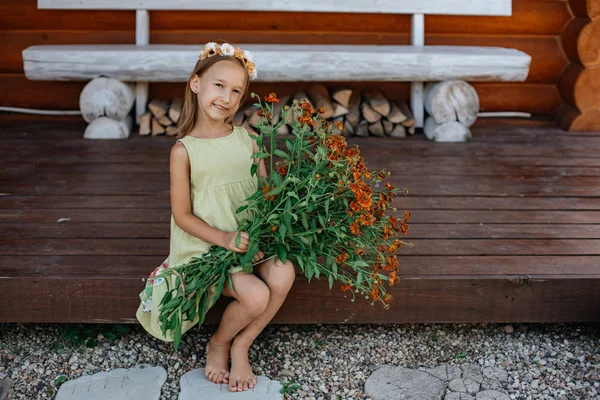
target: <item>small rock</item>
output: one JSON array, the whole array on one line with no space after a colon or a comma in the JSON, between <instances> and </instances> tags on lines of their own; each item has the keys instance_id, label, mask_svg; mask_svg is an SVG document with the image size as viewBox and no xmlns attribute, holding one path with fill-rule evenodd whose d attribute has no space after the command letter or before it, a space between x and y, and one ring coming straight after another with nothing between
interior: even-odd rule
<instances>
[{"instance_id":1,"label":"small rock","mask_svg":"<svg viewBox=\"0 0 600 400\"><path fill-rule=\"evenodd\" d=\"M511 397L504 393L498 391L492 390L485 390L487 391L483 391L476 394L476 399L479 400L511 400Z\"/></svg>"},{"instance_id":2,"label":"small rock","mask_svg":"<svg viewBox=\"0 0 600 400\"><path fill-rule=\"evenodd\" d=\"M511 325L505 325L503 329L505 330L503 331L509 334L515 333L514 332L515 330L513 326Z\"/></svg>"}]
</instances>

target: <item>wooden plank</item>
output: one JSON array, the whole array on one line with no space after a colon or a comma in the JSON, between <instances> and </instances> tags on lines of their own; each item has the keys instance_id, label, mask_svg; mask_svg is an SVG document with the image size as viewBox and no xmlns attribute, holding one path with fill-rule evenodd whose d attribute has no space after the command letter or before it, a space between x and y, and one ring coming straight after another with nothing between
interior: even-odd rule
<instances>
[{"instance_id":1,"label":"wooden plank","mask_svg":"<svg viewBox=\"0 0 600 400\"><path fill-rule=\"evenodd\" d=\"M544 210L563 211L588 210L600 211L600 206L596 197L492 197L470 196L418 196L410 194L406 196L402 196L394 198L394 206L405 208L409 210L429 210L433 209L444 210ZM142 201L139 195L68 195L62 196L58 195L26 195L22 196L14 195L0 195L0 209L62 209L66 210L77 209L160 209L167 213L170 213L170 201L168 193L144 195Z\"/></svg>"},{"instance_id":2,"label":"wooden plank","mask_svg":"<svg viewBox=\"0 0 600 400\"><path fill-rule=\"evenodd\" d=\"M461 79L471 81L525 81L531 60L529 55L513 49L460 46L431 46L420 48L409 46L341 45L274 45L246 45L245 49L254 53L258 75L257 80L262 82L303 81L340 81L351 80L374 81L432 81L450 79ZM89 80L98 75L105 74L124 81L175 82L186 82L201 50L201 46L191 45L150 45L146 46L124 45L49 45L45 46L31 46L23 51L24 69L26 76L33 80ZM374 58L378 59L378 64L371 63Z\"/></svg>"},{"instance_id":3,"label":"wooden plank","mask_svg":"<svg viewBox=\"0 0 600 400\"><path fill-rule=\"evenodd\" d=\"M395 296L391 309L386 311L381 307L372 307L364 299L353 303L339 290L327 290L327 282L313 281L310 285L302 278L297 281L273 323L357 323L492 322L529 322L596 321L600 311L600 277L537 279L520 275L512 278L483 278L475 280L469 278L405 279L389 290ZM56 277L37 279L25 277L0 279L0 322L64 323L69 322L135 322L135 311L139 304L138 295L144 284L136 277L97 278L83 277ZM207 324L217 323L228 300L223 299L208 313Z\"/></svg>"},{"instance_id":4,"label":"wooden plank","mask_svg":"<svg viewBox=\"0 0 600 400\"><path fill-rule=\"evenodd\" d=\"M377 0L374 5L373 1L357 0L351 0L341 3L335 0L306 0L302 2L292 2L284 3L274 0L247 1L243 0L226 1L210 0L205 0L200 3L193 0L181 0L175 3L156 0L138 0L134 1L112 0L38 0L38 7L42 9L66 9L127 10L143 9L152 10L215 10L234 11L238 10L259 11L316 12L382 13L405 14L423 13L427 14L474 15L487 15L510 16L512 11L511 0L497 0L492 3L485 0L471 0L467 3L457 0L453 1L443 0L422 0L417 3L410 0Z\"/></svg>"},{"instance_id":5,"label":"wooden plank","mask_svg":"<svg viewBox=\"0 0 600 400\"><path fill-rule=\"evenodd\" d=\"M600 224L531 224L509 223L505 224L495 223L418 223L411 223L409 233L403 238L409 241L415 239L541 239L549 238L578 239L600 239ZM0 223L0 237L9 237L13 239L110 239L169 239L170 229L170 223L127 223L114 222L110 223ZM412 210L413 215L420 213Z\"/></svg>"},{"instance_id":6,"label":"wooden plank","mask_svg":"<svg viewBox=\"0 0 600 400\"><path fill-rule=\"evenodd\" d=\"M403 280L418 277L448 277L459 276L464 278L479 279L489 276L501 277L528 276L563 276L571 278L599 275L600 256L553 256L505 255L495 256L473 255L447 256L402 256L399 274ZM98 278L135 277L140 282L167 258L163 255L134 255L125 256L103 255L94 256L68 255L4 255L0 261L0 276L4 278L20 277L39 278L47 277L68 278L90 276ZM121 268L106 267L121 265Z\"/></svg>"},{"instance_id":7,"label":"wooden plank","mask_svg":"<svg viewBox=\"0 0 600 400\"><path fill-rule=\"evenodd\" d=\"M283 12L215 11L152 11L152 28L156 31L180 30L195 31L200 26L206 31L257 31L269 27L276 34L287 31L311 31L322 34L327 30L329 34L336 32L355 30L359 32L401 32L408 33L410 29L410 15L384 14L331 13L309 12L303 13L303 18L299 18L297 13ZM559 35L571 17L566 1L528 0L514 0L512 18L503 17L441 16L434 15L426 17L426 31L430 33L469 34L502 34ZM67 31L77 30L77 35L88 30L92 30L100 32L118 30L133 32L135 28L135 14L129 11L75 10L66 11L38 9L35 0L5 0L0 5L4 29L16 34L26 30L43 30L50 37L58 26ZM196 43L208 42L201 37ZM217 37L229 39L225 36L213 35ZM248 43L248 41L234 41L238 43Z\"/></svg>"},{"instance_id":8,"label":"wooden plank","mask_svg":"<svg viewBox=\"0 0 600 400\"><path fill-rule=\"evenodd\" d=\"M409 241L415 245L411 248L405 247L398 256L433 255L502 255L506 254L519 255L595 255L600 254L600 239L468 239L460 240L438 239L412 239ZM169 241L161 239L69 239L56 238L48 239L23 239L5 238L0 243L0 255L51 255L55 254L66 255L119 255L123 256L134 255L167 255L169 250Z\"/></svg>"}]
</instances>

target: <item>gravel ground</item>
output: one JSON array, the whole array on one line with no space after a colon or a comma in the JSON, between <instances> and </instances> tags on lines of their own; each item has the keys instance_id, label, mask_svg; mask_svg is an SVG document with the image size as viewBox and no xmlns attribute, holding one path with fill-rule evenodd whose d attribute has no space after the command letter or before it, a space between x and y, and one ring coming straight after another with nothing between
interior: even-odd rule
<instances>
[{"instance_id":1,"label":"gravel ground","mask_svg":"<svg viewBox=\"0 0 600 400\"><path fill-rule=\"evenodd\" d=\"M283 383L289 399L368 399L363 390L365 381L374 369L383 363L413 368L427 368L446 363L459 365L466 363L501 367L509 373L508 391L513 399L600 399L600 324L421 324L413 325L269 325L251 349L251 359L256 373L266 375ZM53 399L60 381L115 368L127 368L143 363L163 366L168 372L167 382L163 387L163 399L177 399L179 377L191 369L202 367L204 362L204 346L216 327L208 326L201 331L186 335L179 353L174 355L170 346L154 339L136 325L38 325L0 324L0 379L8 378L14 381L12 399Z\"/></svg>"}]
</instances>

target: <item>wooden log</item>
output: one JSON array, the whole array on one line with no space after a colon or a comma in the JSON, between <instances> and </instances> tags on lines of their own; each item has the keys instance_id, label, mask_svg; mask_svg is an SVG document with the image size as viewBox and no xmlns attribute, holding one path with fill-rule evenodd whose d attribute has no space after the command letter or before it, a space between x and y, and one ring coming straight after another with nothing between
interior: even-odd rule
<instances>
[{"instance_id":1,"label":"wooden log","mask_svg":"<svg viewBox=\"0 0 600 400\"><path fill-rule=\"evenodd\" d=\"M350 101L353 91L350 89L340 89L342 90L337 90L333 93L332 98L338 103L342 106L347 109L349 107Z\"/></svg>"},{"instance_id":2,"label":"wooden log","mask_svg":"<svg viewBox=\"0 0 600 400\"><path fill-rule=\"evenodd\" d=\"M163 117L158 118L158 122L165 127L173 125L173 121L171 121L167 115L161 116Z\"/></svg>"},{"instance_id":3,"label":"wooden log","mask_svg":"<svg viewBox=\"0 0 600 400\"><path fill-rule=\"evenodd\" d=\"M578 39L577 46L577 51L582 64L584 67L600 65L600 18L585 25Z\"/></svg>"},{"instance_id":4,"label":"wooden log","mask_svg":"<svg viewBox=\"0 0 600 400\"><path fill-rule=\"evenodd\" d=\"M151 131L151 122L152 116L150 112L146 112L140 117L139 130L139 135L144 136L150 135Z\"/></svg>"},{"instance_id":5,"label":"wooden log","mask_svg":"<svg viewBox=\"0 0 600 400\"><path fill-rule=\"evenodd\" d=\"M427 85L425 92L425 107L428 112L435 120L439 124L458 120L462 124L467 127L472 126L476 120L479 109L479 99L474 88L466 82L458 80L450 80Z\"/></svg>"},{"instance_id":6,"label":"wooden log","mask_svg":"<svg viewBox=\"0 0 600 400\"><path fill-rule=\"evenodd\" d=\"M368 125L368 131L371 135L379 137L384 137L385 133L383 125L381 121L377 121Z\"/></svg>"},{"instance_id":7,"label":"wooden log","mask_svg":"<svg viewBox=\"0 0 600 400\"><path fill-rule=\"evenodd\" d=\"M389 136L397 138L406 137L406 127L401 124L396 124L394 128L390 133Z\"/></svg>"},{"instance_id":8,"label":"wooden log","mask_svg":"<svg viewBox=\"0 0 600 400\"><path fill-rule=\"evenodd\" d=\"M561 36L561 43L564 51L567 56L568 60L577 63L581 63L580 57L578 49L578 44L580 35L585 26L589 23L589 19L585 18L573 18L562 33Z\"/></svg>"},{"instance_id":9,"label":"wooden log","mask_svg":"<svg viewBox=\"0 0 600 400\"><path fill-rule=\"evenodd\" d=\"M408 127L414 126L415 125L415 121L414 116L410 108L406 102L401 100L396 103L400 109L400 110L403 114L407 116L407 119L401 122L403 126Z\"/></svg>"},{"instance_id":10,"label":"wooden log","mask_svg":"<svg viewBox=\"0 0 600 400\"><path fill-rule=\"evenodd\" d=\"M327 119L331 118L334 112L334 108L326 86L322 84L316 84L309 87L308 93L311 99L314 108L316 109L320 107L325 111L319 115L323 119Z\"/></svg>"},{"instance_id":11,"label":"wooden log","mask_svg":"<svg viewBox=\"0 0 600 400\"><path fill-rule=\"evenodd\" d=\"M154 117L154 118L158 119L167 114L167 102L163 100L157 99L153 99L155 100L150 101L148 105L148 108Z\"/></svg>"},{"instance_id":12,"label":"wooden log","mask_svg":"<svg viewBox=\"0 0 600 400\"><path fill-rule=\"evenodd\" d=\"M387 116L390 112L391 108L388 100L381 92L376 90L377 91L369 91L364 94L366 100L372 109L383 116Z\"/></svg>"},{"instance_id":13,"label":"wooden log","mask_svg":"<svg viewBox=\"0 0 600 400\"><path fill-rule=\"evenodd\" d=\"M178 131L178 128L175 126L169 126L165 128L166 132L166 135L169 136L176 136Z\"/></svg>"},{"instance_id":14,"label":"wooden log","mask_svg":"<svg viewBox=\"0 0 600 400\"><path fill-rule=\"evenodd\" d=\"M332 118L336 118L348 114L348 109L341 105L336 103L334 106L334 111L332 117Z\"/></svg>"},{"instance_id":15,"label":"wooden log","mask_svg":"<svg viewBox=\"0 0 600 400\"><path fill-rule=\"evenodd\" d=\"M600 17L600 0L568 0L569 6L574 15L578 17L587 17L592 20Z\"/></svg>"},{"instance_id":16,"label":"wooden log","mask_svg":"<svg viewBox=\"0 0 600 400\"><path fill-rule=\"evenodd\" d=\"M591 108L596 108L600 107L600 66L593 66L584 68L577 64L571 63L565 70L561 76L558 85L561 94L566 102L576 108L580 111L584 111Z\"/></svg>"},{"instance_id":17,"label":"wooden log","mask_svg":"<svg viewBox=\"0 0 600 400\"><path fill-rule=\"evenodd\" d=\"M247 121L251 127L255 128L259 125L262 118L259 114L258 116L258 111L257 111L253 113L252 113L247 120Z\"/></svg>"},{"instance_id":18,"label":"wooden log","mask_svg":"<svg viewBox=\"0 0 600 400\"><path fill-rule=\"evenodd\" d=\"M370 123L374 123L380 120L382 116L382 115L378 113L374 110L372 108L367 102L363 102L361 106L361 112L363 117L366 121Z\"/></svg>"},{"instance_id":19,"label":"wooden log","mask_svg":"<svg viewBox=\"0 0 600 400\"><path fill-rule=\"evenodd\" d=\"M86 128L84 135L84 139L125 139L129 137L132 128L133 120L130 115L126 115L124 119L120 121L117 121L111 118L105 117L101 117L93 120Z\"/></svg>"},{"instance_id":20,"label":"wooden log","mask_svg":"<svg viewBox=\"0 0 600 400\"><path fill-rule=\"evenodd\" d=\"M437 142L462 142L471 140L471 133L469 129L458 121L445 122L441 124L438 124L433 117L429 116L426 120L424 126L424 131L427 138Z\"/></svg>"},{"instance_id":21,"label":"wooden log","mask_svg":"<svg viewBox=\"0 0 600 400\"><path fill-rule=\"evenodd\" d=\"M395 124L388 120L388 119L384 118L383 120L382 118L383 129L386 135L391 135L389 134L393 131Z\"/></svg>"},{"instance_id":22,"label":"wooden log","mask_svg":"<svg viewBox=\"0 0 600 400\"><path fill-rule=\"evenodd\" d=\"M557 109L556 117L560 128L572 132L600 132L600 108L592 108L581 112L569 105L565 104Z\"/></svg>"},{"instance_id":23,"label":"wooden log","mask_svg":"<svg viewBox=\"0 0 600 400\"><path fill-rule=\"evenodd\" d=\"M359 90L353 90L349 102L348 109L348 113L346 116L346 121L350 123L355 129L358 125L360 120L360 112L361 94Z\"/></svg>"},{"instance_id":24,"label":"wooden log","mask_svg":"<svg viewBox=\"0 0 600 400\"><path fill-rule=\"evenodd\" d=\"M151 131L152 136L155 136L160 135L165 133L165 127L162 126L156 118L152 118L152 133Z\"/></svg>"},{"instance_id":25,"label":"wooden log","mask_svg":"<svg viewBox=\"0 0 600 400\"><path fill-rule=\"evenodd\" d=\"M347 137L356 135L355 134L355 126L350 123L347 119L345 119L343 128L342 135Z\"/></svg>"},{"instance_id":26,"label":"wooden log","mask_svg":"<svg viewBox=\"0 0 600 400\"><path fill-rule=\"evenodd\" d=\"M355 128L355 136L366 137L368 136L369 130L368 132L369 124L366 120L362 120Z\"/></svg>"},{"instance_id":27,"label":"wooden log","mask_svg":"<svg viewBox=\"0 0 600 400\"><path fill-rule=\"evenodd\" d=\"M168 115L169 119L173 121L174 124L177 124L179 120L181 114L182 104L183 101L182 98L174 98L171 103L171 104L169 108Z\"/></svg>"},{"instance_id":28,"label":"wooden log","mask_svg":"<svg viewBox=\"0 0 600 400\"><path fill-rule=\"evenodd\" d=\"M83 119L88 123L96 119L104 116L121 122L130 111L134 103L134 95L130 86L116 79L101 76L93 79L83 88L79 98L79 104Z\"/></svg>"},{"instance_id":29,"label":"wooden log","mask_svg":"<svg viewBox=\"0 0 600 400\"><path fill-rule=\"evenodd\" d=\"M402 110L397 106L396 102L392 102L390 112L387 117L388 120L393 123L400 123L407 120L408 116L402 112Z\"/></svg>"}]
</instances>

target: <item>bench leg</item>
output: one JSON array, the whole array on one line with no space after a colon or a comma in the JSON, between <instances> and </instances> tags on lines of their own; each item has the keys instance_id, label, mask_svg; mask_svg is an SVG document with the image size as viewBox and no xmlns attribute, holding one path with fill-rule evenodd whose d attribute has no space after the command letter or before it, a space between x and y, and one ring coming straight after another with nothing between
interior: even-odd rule
<instances>
[{"instance_id":1,"label":"bench leg","mask_svg":"<svg viewBox=\"0 0 600 400\"><path fill-rule=\"evenodd\" d=\"M422 128L424 125L424 103L423 82L411 82L411 106L412 110L415 120L415 128Z\"/></svg>"},{"instance_id":2,"label":"bench leg","mask_svg":"<svg viewBox=\"0 0 600 400\"><path fill-rule=\"evenodd\" d=\"M139 124L141 115L145 113L147 105L148 99L148 94L149 86L148 82L136 82L135 93L136 123Z\"/></svg>"}]
</instances>

